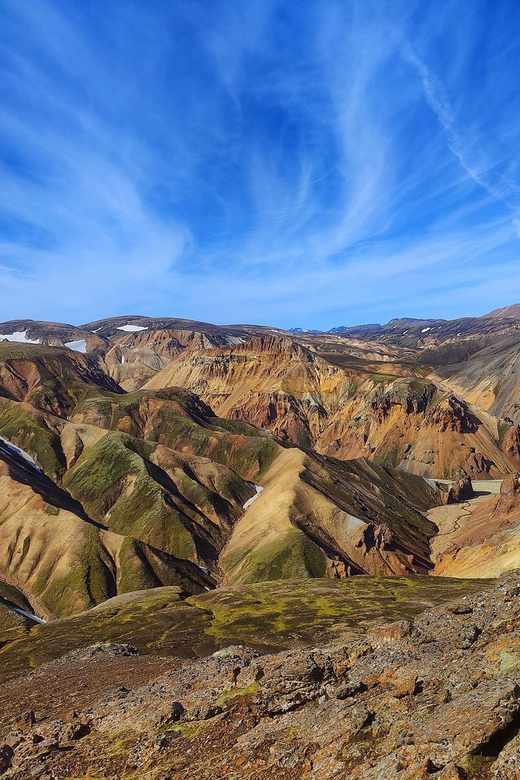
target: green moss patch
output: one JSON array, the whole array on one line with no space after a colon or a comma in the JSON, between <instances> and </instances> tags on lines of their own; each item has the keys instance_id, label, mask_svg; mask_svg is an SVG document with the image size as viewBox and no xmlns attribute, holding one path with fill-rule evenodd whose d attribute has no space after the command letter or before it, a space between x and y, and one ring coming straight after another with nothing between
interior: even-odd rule
<instances>
[{"instance_id":1,"label":"green moss patch","mask_svg":"<svg viewBox=\"0 0 520 780\"><path fill-rule=\"evenodd\" d=\"M0 406L0 436L15 444L30 454L47 475L56 478L60 478L65 470L65 457L63 453L59 436L56 432L50 429L43 416L35 410L30 410L13 401L1 401Z\"/></svg>"},{"instance_id":2,"label":"green moss patch","mask_svg":"<svg viewBox=\"0 0 520 780\"><path fill-rule=\"evenodd\" d=\"M222 559L222 565L227 574L227 581L233 583L234 575L237 571L240 583L250 583L274 580L279 580L315 577L325 577L326 559L324 554L320 548L300 530L293 528L281 539L253 548L244 547L235 553L225 553Z\"/></svg>"},{"instance_id":3,"label":"green moss patch","mask_svg":"<svg viewBox=\"0 0 520 780\"><path fill-rule=\"evenodd\" d=\"M361 635L368 627L377 623L413 618L425 609L485 588L488 583L481 580L461 580L415 576L407 577L376 578L361 576L343 580L315 579L269 582L223 587L211 592L188 598L188 603L211 611L213 618L209 633L222 641L281 648L328 643L342 636L352 637Z\"/></svg>"},{"instance_id":4,"label":"green moss patch","mask_svg":"<svg viewBox=\"0 0 520 780\"><path fill-rule=\"evenodd\" d=\"M339 639L346 640L360 636L367 628L377 623L413 618L425 609L485 588L489 583L484 581L418 577L371 578L357 577L347 580L312 580L267 582L244 586L229 586L182 601L179 587L164 587L117 597L87 612L26 630L19 628L0 631L0 682L23 674L70 651L102 642L121 642L133 644L144 654L185 658L205 656L232 644L246 644L259 648L275 650L306 646L323 646ZM235 695L248 695L240 691Z\"/></svg>"}]
</instances>

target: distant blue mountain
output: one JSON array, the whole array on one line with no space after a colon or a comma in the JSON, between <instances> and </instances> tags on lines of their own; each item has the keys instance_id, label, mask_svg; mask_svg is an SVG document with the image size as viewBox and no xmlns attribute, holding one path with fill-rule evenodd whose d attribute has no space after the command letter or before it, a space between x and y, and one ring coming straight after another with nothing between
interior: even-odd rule
<instances>
[{"instance_id":1,"label":"distant blue mountain","mask_svg":"<svg viewBox=\"0 0 520 780\"><path fill-rule=\"evenodd\" d=\"M292 328L287 331L291 333L302 334L319 334L324 333L324 331L318 330L309 329L301 328Z\"/></svg>"}]
</instances>

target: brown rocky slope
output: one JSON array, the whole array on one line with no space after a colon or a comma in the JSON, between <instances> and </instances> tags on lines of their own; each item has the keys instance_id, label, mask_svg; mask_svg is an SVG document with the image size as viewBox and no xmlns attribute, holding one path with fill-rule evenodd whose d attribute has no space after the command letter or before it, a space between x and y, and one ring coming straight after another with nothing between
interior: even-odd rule
<instances>
[{"instance_id":1,"label":"brown rocky slope","mask_svg":"<svg viewBox=\"0 0 520 780\"><path fill-rule=\"evenodd\" d=\"M184 386L198 394L223 417L242 419L271 430L281 438L344 459L362 456L421 475L450 478L476 455L480 473L496 478L510 470L509 454L500 447L509 423L503 417L516 421L515 356L501 360L498 354L518 337L519 324L510 311L505 319L501 314L450 322L397 320L381 328L351 329L332 334L286 333L273 328L254 326L219 326L179 319L125 316L89 323L81 327L19 320L1 325L4 338L21 338L47 345L70 345L73 355L85 350L88 363L113 377L123 389L133 391L148 383L150 387ZM431 369L459 361L460 371L442 367L436 375Z\"/></svg>"},{"instance_id":2,"label":"brown rocky slope","mask_svg":"<svg viewBox=\"0 0 520 780\"><path fill-rule=\"evenodd\" d=\"M373 373L369 364L358 360L352 365L338 366L291 339L274 335L254 338L240 344L185 352L173 360L147 383L146 387L152 389L176 385L186 387L199 395L223 417L231 419L245 419L258 426L270 429L281 438L342 459L369 457L377 462L429 477L450 478L461 468L466 468L474 453L480 453L482 472L494 477L511 471L511 463L500 447L497 423L479 415L449 389L401 367L402 376L392 374L384 363L379 370L386 373Z\"/></svg>"},{"instance_id":3,"label":"brown rocky slope","mask_svg":"<svg viewBox=\"0 0 520 780\"><path fill-rule=\"evenodd\" d=\"M430 511L429 516L439 529L439 534L432 543L432 558L435 563L435 573L444 576L471 577L495 576L499 573L520 567L520 476L516 474L505 478L495 494L484 491L475 499L463 503L456 507L437 508Z\"/></svg>"},{"instance_id":4,"label":"brown rocky slope","mask_svg":"<svg viewBox=\"0 0 520 780\"><path fill-rule=\"evenodd\" d=\"M404 621L373 629L359 641L322 648L265 655L243 647L231 647L203 660L178 662L152 682L153 668L139 672L134 649L127 645L107 646L70 655L32 674L32 686L52 686L79 672L88 680L93 669L105 668L113 686L120 685L127 667L127 682L80 710L63 715L58 706L50 718L45 711L21 713L4 731L0 757L2 775L11 780L58 777L67 780L79 777L190 780L283 778L287 780L316 780L324 777L346 780L516 780L520 774L520 576L511 573L493 589L423 613L412 622ZM21 679L13 684L23 689L25 682Z\"/></svg>"}]
</instances>

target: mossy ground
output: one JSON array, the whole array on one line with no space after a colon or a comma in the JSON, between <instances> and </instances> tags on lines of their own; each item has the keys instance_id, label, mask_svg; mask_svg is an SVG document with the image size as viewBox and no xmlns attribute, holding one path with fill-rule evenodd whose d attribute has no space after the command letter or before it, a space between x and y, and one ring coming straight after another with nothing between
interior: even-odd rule
<instances>
[{"instance_id":1,"label":"mossy ground","mask_svg":"<svg viewBox=\"0 0 520 780\"><path fill-rule=\"evenodd\" d=\"M344 510L355 516L379 523L383 522L388 524L404 546L415 550L425 561L429 559L429 538L435 534L435 526L425 518L424 512L438 503L438 496L424 479L360 458L348 461L342 461L329 457L321 456L325 469L320 472L309 472L306 477L307 481L331 499Z\"/></svg>"},{"instance_id":2,"label":"mossy ground","mask_svg":"<svg viewBox=\"0 0 520 780\"><path fill-rule=\"evenodd\" d=\"M383 384L393 381L395 381L395 376L392 375L380 374L375 373L370 376L371 381L376 385Z\"/></svg>"},{"instance_id":3,"label":"mossy ground","mask_svg":"<svg viewBox=\"0 0 520 780\"><path fill-rule=\"evenodd\" d=\"M30 624L30 621L0 602L0 633L14 629L16 630L22 627L28 628Z\"/></svg>"},{"instance_id":4,"label":"mossy ground","mask_svg":"<svg viewBox=\"0 0 520 780\"><path fill-rule=\"evenodd\" d=\"M20 591L4 582L0 581L0 634L11 629L30 628L34 625L33 621L19 614L12 607L14 606L32 613L32 608L30 604Z\"/></svg>"},{"instance_id":5,"label":"mossy ground","mask_svg":"<svg viewBox=\"0 0 520 780\"><path fill-rule=\"evenodd\" d=\"M285 648L317 643L327 643L342 635L358 635L373 624L412 618L425 609L486 587L483 580L462 580L421 577L402 577L376 578L361 576L343 580L314 579L257 583L243 586L224 587L208 593L189 598L187 602L212 611L213 619L209 633L219 639Z\"/></svg>"},{"instance_id":6,"label":"mossy ground","mask_svg":"<svg viewBox=\"0 0 520 780\"><path fill-rule=\"evenodd\" d=\"M45 625L37 626L27 632L17 629L0 632L0 682L29 671L68 652L95 644L106 642L131 643L143 653L168 656L187 657L203 656L219 648L214 640L206 637L205 630L210 628L211 616L207 611L194 608L181 601L178 587L167 587L142 592L128 600L123 597L71 618L50 622Z\"/></svg>"},{"instance_id":7,"label":"mossy ground","mask_svg":"<svg viewBox=\"0 0 520 780\"><path fill-rule=\"evenodd\" d=\"M122 431L136 437L144 437L143 420L146 419L146 439L150 442L162 444L169 448L205 457L232 468L244 479L257 480L269 467L279 452L279 446L270 435L242 421L230 421L219 418L195 396L182 388L169 388L157 391L139 391L122 396L90 397L76 407L76 414L101 416L107 429ZM149 410L152 403L153 411Z\"/></svg>"},{"instance_id":8,"label":"mossy ground","mask_svg":"<svg viewBox=\"0 0 520 780\"><path fill-rule=\"evenodd\" d=\"M263 649L285 649L294 647L326 645L340 638L355 638L373 624L411 618L425 609L486 587L489 581L415 577L374 578L357 577L347 580L315 580L266 582L252 585L226 587L181 601L180 588L164 587L119 597L85 613L27 630L18 627L0 632L0 682L23 674L70 651L102 642L131 643L144 654L180 657L202 657L230 644L246 644Z\"/></svg>"}]
</instances>

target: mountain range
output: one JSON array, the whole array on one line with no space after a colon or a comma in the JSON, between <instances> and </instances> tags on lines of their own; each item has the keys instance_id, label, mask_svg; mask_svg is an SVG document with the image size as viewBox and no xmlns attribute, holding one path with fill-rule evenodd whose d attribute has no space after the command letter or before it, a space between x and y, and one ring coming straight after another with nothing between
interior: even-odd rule
<instances>
[{"instance_id":1,"label":"mountain range","mask_svg":"<svg viewBox=\"0 0 520 780\"><path fill-rule=\"evenodd\" d=\"M143 685L164 670L164 658L204 657L242 643L256 653L304 650L318 637L322 642L357 641L381 621L413 619L425 609L492 585L520 563L520 304L479 317L452 320L393 320L386 324L333 329L326 333L245 325L224 326L167 317L120 316L81 325L22 320L0 323L0 663L4 687L36 666L52 678L54 666L68 652L72 669L92 643L112 641L115 647L100 659L110 667L105 688L96 681L91 696L111 693L131 658ZM25 747L16 761L10 740L4 764L8 777L23 777ZM138 651L149 657L147 671L136 659ZM460 774L438 775L439 780L475 776Z\"/></svg>"}]
</instances>

